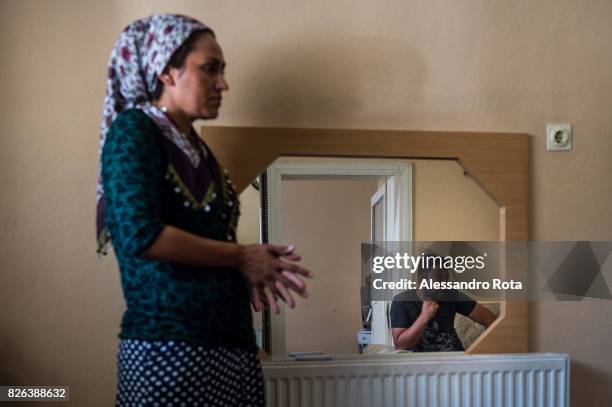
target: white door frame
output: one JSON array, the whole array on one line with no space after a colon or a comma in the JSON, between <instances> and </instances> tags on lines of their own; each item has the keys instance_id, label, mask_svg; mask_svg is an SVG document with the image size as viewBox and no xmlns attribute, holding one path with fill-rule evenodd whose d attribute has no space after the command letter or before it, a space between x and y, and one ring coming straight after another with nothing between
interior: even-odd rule
<instances>
[{"instance_id":1,"label":"white door frame","mask_svg":"<svg viewBox=\"0 0 612 407\"><path fill-rule=\"evenodd\" d=\"M371 196L370 204L371 210L371 219L370 223L371 227L371 239L374 243L375 239L375 233L374 229L375 219L373 208L375 207L376 203L382 199L383 211L382 228L382 232L383 240L387 240L386 237L386 232L388 228L386 224L387 220L385 215L387 214L386 199L386 193L387 183L385 182L384 184L379 186L378 190Z\"/></svg>"},{"instance_id":2,"label":"white door frame","mask_svg":"<svg viewBox=\"0 0 612 407\"><path fill-rule=\"evenodd\" d=\"M395 177L389 177L379 184L378 190L371 196L370 203L370 223L371 229L370 238L373 244L378 245L388 241L399 240L393 233L398 230L393 223L393 212L391 207L395 204L394 197L394 189L388 190L389 184L394 185ZM387 344L389 337L387 334L386 311L386 305L385 301L375 300L370 302L371 310L371 344ZM375 222L375 206L379 201L382 206L382 218L381 222L382 230L382 236L376 239Z\"/></svg>"},{"instance_id":3,"label":"white door frame","mask_svg":"<svg viewBox=\"0 0 612 407\"><path fill-rule=\"evenodd\" d=\"M370 201L371 207L371 238L374 244L392 242L402 241L400 234L400 228L402 224L400 217L401 197L396 197L396 193L398 180L397 175L386 178L384 182L380 184L379 188L372 196ZM371 331L372 337L372 344L381 344L390 346L394 346L390 323L388 316L390 305L388 301L381 300L371 301L372 313ZM374 223L374 205L382 200L383 217L382 224L382 238L379 243L375 238ZM399 269L392 270L391 281L400 281ZM403 290L393 290L395 295Z\"/></svg>"},{"instance_id":4,"label":"white door frame","mask_svg":"<svg viewBox=\"0 0 612 407\"><path fill-rule=\"evenodd\" d=\"M393 213L395 224L399 225L398 238L402 241L412 241L412 165L410 161L397 159L372 159L324 157L281 157L268 167L267 171L268 189L268 228L269 244L285 244L283 236L282 219L282 178L290 176L367 176L396 177L395 205ZM286 356L285 327L285 312L284 303L280 302L280 314L271 314L270 322L271 340L271 350L273 356Z\"/></svg>"}]
</instances>

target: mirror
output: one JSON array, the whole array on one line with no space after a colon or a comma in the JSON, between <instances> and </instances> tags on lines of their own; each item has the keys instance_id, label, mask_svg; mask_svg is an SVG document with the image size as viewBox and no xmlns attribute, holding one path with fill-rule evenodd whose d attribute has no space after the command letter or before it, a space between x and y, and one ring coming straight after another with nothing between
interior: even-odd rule
<instances>
[{"instance_id":1,"label":"mirror","mask_svg":"<svg viewBox=\"0 0 612 407\"><path fill-rule=\"evenodd\" d=\"M308 282L309 299L296 298L296 309L285 308L279 316L271 315L268 322L259 315L254 316L258 340L262 343L266 324L270 327L269 336L273 356L284 356L290 352L319 351L331 354L353 354L364 351L381 353L394 351L388 317L390 302L370 301L362 288L363 280L360 269L361 241L451 241L495 241L500 239L499 206L463 169L456 160L294 157L280 157L267 168L267 189L263 191L267 203L268 217L261 222L261 192L251 185L241 193L242 216L239 224L238 238L241 243L260 242L260 226L267 227L270 243L294 244L302 256L304 266L315 272L315 278ZM459 314L455 314L454 327L464 348L471 346L485 328ZM499 315L499 304L489 301L482 305Z\"/></svg>"},{"instance_id":2,"label":"mirror","mask_svg":"<svg viewBox=\"0 0 612 407\"><path fill-rule=\"evenodd\" d=\"M499 240L524 242L528 240L529 143L528 134L512 133L439 131L333 129L240 127L207 126L201 130L204 138L222 164L229 172L239 194L277 158L283 156L350 157L370 158L437 159L456 160L470 176L499 206ZM512 353L524 353L528 351L528 304L526 300L517 299L501 301L499 315L495 321L465 352L471 354ZM526 276L525 256L504 259L502 265L502 276L506 279L524 280Z\"/></svg>"}]
</instances>

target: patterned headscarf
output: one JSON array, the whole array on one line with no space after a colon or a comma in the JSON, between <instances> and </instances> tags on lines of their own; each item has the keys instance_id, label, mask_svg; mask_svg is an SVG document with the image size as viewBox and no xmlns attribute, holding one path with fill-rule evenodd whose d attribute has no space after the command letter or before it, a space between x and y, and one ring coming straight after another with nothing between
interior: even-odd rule
<instances>
[{"instance_id":1,"label":"patterned headscarf","mask_svg":"<svg viewBox=\"0 0 612 407\"><path fill-rule=\"evenodd\" d=\"M162 73L174 52L184 43L194 31L207 30L214 34L211 30L200 22L187 16L172 14L157 14L135 21L126 27L120 35L110 56L100 136L98 178L96 200L98 252L104 254L109 240L104 221L104 193L101 176L101 161L103 148L108 130L119 113L131 108L140 108L158 124L166 136L175 142L191 159L195 167L200 157L164 114L152 106L152 96L156 88L158 75Z\"/></svg>"}]
</instances>

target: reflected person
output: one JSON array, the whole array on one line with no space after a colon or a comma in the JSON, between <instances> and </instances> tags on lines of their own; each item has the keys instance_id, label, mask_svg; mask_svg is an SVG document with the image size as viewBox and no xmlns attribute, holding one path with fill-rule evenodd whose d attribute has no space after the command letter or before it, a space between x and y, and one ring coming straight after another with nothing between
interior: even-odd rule
<instances>
[{"instance_id":1,"label":"reflected person","mask_svg":"<svg viewBox=\"0 0 612 407\"><path fill-rule=\"evenodd\" d=\"M406 290L395 296L392 302L390 313L391 326L394 343L397 350L408 350L420 352L461 351L465 350L454 328L455 314L459 313L482 325L486 328L497 318L490 310L479 304L465 294L458 290L430 289L418 288L414 290ZM449 281L449 270L435 266L435 261L423 261L417 272L418 282L416 287L421 287L421 281L428 278L433 282ZM422 265L434 263L434 267L426 268Z\"/></svg>"}]
</instances>

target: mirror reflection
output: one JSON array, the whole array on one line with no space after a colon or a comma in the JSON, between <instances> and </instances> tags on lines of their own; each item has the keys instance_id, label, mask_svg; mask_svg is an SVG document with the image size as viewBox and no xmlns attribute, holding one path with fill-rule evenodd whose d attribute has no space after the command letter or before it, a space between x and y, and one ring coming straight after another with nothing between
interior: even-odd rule
<instances>
[{"instance_id":1,"label":"mirror reflection","mask_svg":"<svg viewBox=\"0 0 612 407\"><path fill-rule=\"evenodd\" d=\"M269 325L271 348L273 356L285 356L291 352L317 351L332 354L383 353L406 351L460 351L470 346L499 312L499 303L461 304L457 307L433 306L429 298L412 299L419 307L408 306L409 302L397 303L370 301L362 286L360 266L360 244L364 241L404 240L427 241L469 240L496 241L500 235L500 208L454 160L413 160L294 157L280 157L268 169L264 209L268 215L262 225L261 192L253 185L244 190L240 197L242 214L238 230L238 242L243 243L260 242L260 227L266 227L270 243L294 244L302 259L302 264L316 274L308 284L309 299L296 298L297 307L284 310L263 323L260 314L254 317L259 344L263 341L264 325ZM438 342L450 343L455 341L455 346L429 346ZM418 335L407 335L416 330Z\"/></svg>"}]
</instances>

